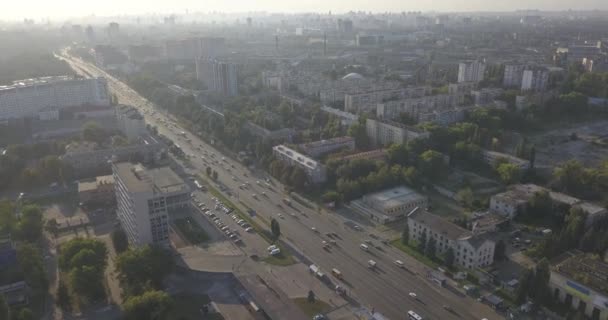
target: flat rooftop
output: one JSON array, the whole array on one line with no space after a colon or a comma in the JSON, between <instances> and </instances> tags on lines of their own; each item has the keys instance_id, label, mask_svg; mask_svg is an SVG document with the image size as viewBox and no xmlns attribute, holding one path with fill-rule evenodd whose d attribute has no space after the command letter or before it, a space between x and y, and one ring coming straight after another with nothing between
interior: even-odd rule
<instances>
[{"instance_id":1,"label":"flat rooftop","mask_svg":"<svg viewBox=\"0 0 608 320\"><path fill-rule=\"evenodd\" d=\"M410 219L424 225L428 226L433 231L443 235L452 240L460 239L471 236L471 233L467 230L437 215L432 214L425 210L418 209L408 217Z\"/></svg>"},{"instance_id":2,"label":"flat rooftop","mask_svg":"<svg viewBox=\"0 0 608 320\"><path fill-rule=\"evenodd\" d=\"M301 164L313 169L317 168L320 164L315 160L294 150L283 145L278 145L273 147L273 150L280 153Z\"/></svg>"},{"instance_id":3,"label":"flat rooftop","mask_svg":"<svg viewBox=\"0 0 608 320\"><path fill-rule=\"evenodd\" d=\"M364 196L364 198L373 201L382 203L382 206L387 207L392 207L411 202L411 201L420 199L425 197L415 191L406 187L403 186L389 189L374 193Z\"/></svg>"},{"instance_id":4,"label":"flat rooftop","mask_svg":"<svg viewBox=\"0 0 608 320\"><path fill-rule=\"evenodd\" d=\"M78 186L78 190L79 192L83 192L92 190L96 190L98 185L105 184L114 184L114 177L111 175L107 175L105 176L98 176L94 179L79 181Z\"/></svg>"},{"instance_id":5,"label":"flat rooftop","mask_svg":"<svg viewBox=\"0 0 608 320\"><path fill-rule=\"evenodd\" d=\"M129 190L133 192L139 192L168 193L180 192L181 191L188 192L189 189L186 183L172 170L168 167L152 168L147 168L140 164L135 164L127 162L114 163L115 172L120 178Z\"/></svg>"},{"instance_id":6,"label":"flat rooftop","mask_svg":"<svg viewBox=\"0 0 608 320\"><path fill-rule=\"evenodd\" d=\"M608 295L608 264L600 259L592 255L583 253L579 251L569 251L559 256L552 261L552 271L579 283L605 295ZM579 288L579 290L585 290L585 288Z\"/></svg>"}]
</instances>

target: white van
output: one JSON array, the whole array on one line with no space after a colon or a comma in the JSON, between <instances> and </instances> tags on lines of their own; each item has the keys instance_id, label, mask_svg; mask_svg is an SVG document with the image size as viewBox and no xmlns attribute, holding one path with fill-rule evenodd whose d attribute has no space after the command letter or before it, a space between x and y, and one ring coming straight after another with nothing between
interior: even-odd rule
<instances>
[{"instance_id":1,"label":"white van","mask_svg":"<svg viewBox=\"0 0 608 320\"><path fill-rule=\"evenodd\" d=\"M404 268L404 263L400 260L396 260L394 261L395 265L396 265L401 268Z\"/></svg>"},{"instance_id":2,"label":"white van","mask_svg":"<svg viewBox=\"0 0 608 320\"><path fill-rule=\"evenodd\" d=\"M367 251L369 250L369 246L365 244L361 244L360 247L362 250Z\"/></svg>"}]
</instances>

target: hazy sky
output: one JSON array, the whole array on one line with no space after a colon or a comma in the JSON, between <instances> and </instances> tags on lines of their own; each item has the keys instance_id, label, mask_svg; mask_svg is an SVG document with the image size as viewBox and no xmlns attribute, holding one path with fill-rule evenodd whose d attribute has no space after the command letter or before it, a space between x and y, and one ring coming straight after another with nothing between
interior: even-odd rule
<instances>
[{"instance_id":1,"label":"hazy sky","mask_svg":"<svg viewBox=\"0 0 608 320\"><path fill-rule=\"evenodd\" d=\"M186 10L197 11L218 11L235 12L254 11L293 12L306 11L325 12L331 10L336 13L354 10L381 12L386 11L489 11L525 9L558 10L574 9L575 10L608 9L608 0L169 0L106 0L98 1L76 0L6 0L0 7L0 19L20 20L26 17L36 18L47 17L52 19L87 15L91 14L105 15L149 13L155 12L159 13L182 12Z\"/></svg>"}]
</instances>

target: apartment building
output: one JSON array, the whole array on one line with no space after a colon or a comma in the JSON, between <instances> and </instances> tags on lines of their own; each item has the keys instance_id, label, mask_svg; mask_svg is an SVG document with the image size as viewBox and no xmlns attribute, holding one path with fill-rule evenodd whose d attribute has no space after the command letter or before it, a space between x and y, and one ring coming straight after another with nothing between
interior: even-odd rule
<instances>
[{"instance_id":1,"label":"apartment building","mask_svg":"<svg viewBox=\"0 0 608 320\"><path fill-rule=\"evenodd\" d=\"M388 154L386 149L377 149L375 150L367 151L336 157L332 157L332 159L337 159L347 161L349 161L357 159L362 159L376 161L383 161L387 159Z\"/></svg>"},{"instance_id":2,"label":"apartment building","mask_svg":"<svg viewBox=\"0 0 608 320\"><path fill-rule=\"evenodd\" d=\"M322 183L326 181L326 167L317 161L294 150L283 145L278 145L273 147L273 155L278 159L288 164L289 165L296 166L304 170L310 182L314 184Z\"/></svg>"},{"instance_id":3,"label":"apartment building","mask_svg":"<svg viewBox=\"0 0 608 320\"><path fill-rule=\"evenodd\" d=\"M196 73L197 79L206 85L210 91L214 91L227 96L234 96L238 95L238 87L237 66L232 63L220 61L212 58L201 58L196 60Z\"/></svg>"},{"instance_id":4,"label":"apartment building","mask_svg":"<svg viewBox=\"0 0 608 320\"><path fill-rule=\"evenodd\" d=\"M524 91L541 92L546 90L548 85L549 79L549 70L545 68L539 67L531 68L523 71L521 86L521 90Z\"/></svg>"},{"instance_id":5,"label":"apartment building","mask_svg":"<svg viewBox=\"0 0 608 320\"><path fill-rule=\"evenodd\" d=\"M431 94L431 88L424 86L422 87L412 87L395 89L383 90L360 91L355 93L351 93L345 94L344 101L345 111L359 114L372 111L377 107L377 104L391 100L395 100L424 97Z\"/></svg>"},{"instance_id":6,"label":"apartment building","mask_svg":"<svg viewBox=\"0 0 608 320\"><path fill-rule=\"evenodd\" d=\"M66 76L56 76L54 77L46 77L14 81L13 85L5 86L0 86L0 120L4 120L27 117L34 117L41 111L46 108L53 107L59 109L65 107L88 105L93 106L109 106L110 100L106 79L100 78L83 79Z\"/></svg>"},{"instance_id":7,"label":"apartment building","mask_svg":"<svg viewBox=\"0 0 608 320\"><path fill-rule=\"evenodd\" d=\"M599 257L588 254L575 250L566 252L552 260L551 271L549 282L552 297L556 300L564 304L573 310L579 310L590 319L604 320L608 320L608 264Z\"/></svg>"},{"instance_id":8,"label":"apartment building","mask_svg":"<svg viewBox=\"0 0 608 320\"><path fill-rule=\"evenodd\" d=\"M357 122L358 122L359 116L355 114L343 111L339 109L332 108L327 106L323 106L319 109L324 112L328 113L335 116L339 118L342 125L349 126Z\"/></svg>"},{"instance_id":9,"label":"apartment building","mask_svg":"<svg viewBox=\"0 0 608 320\"><path fill-rule=\"evenodd\" d=\"M524 64L506 64L504 67L503 86L511 88L521 88L523 73L526 67Z\"/></svg>"},{"instance_id":10,"label":"apartment building","mask_svg":"<svg viewBox=\"0 0 608 320\"><path fill-rule=\"evenodd\" d=\"M122 227L127 234L130 245L141 246L149 244L169 245L169 213L187 207L190 201L190 188L179 176L168 167L154 168L147 168L140 164L135 164L128 162L122 162L111 165L115 182L115 189L117 205L117 215Z\"/></svg>"},{"instance_id":11,"label":"apartment building","mask_svg":"<svg viewBox=\"0 0 608 320\"><path fill-rule=\"evenodd\" d=\"M427 241L432 238L436 240L436 253L439 255L443 254L450 248L453 250L455 258L455 264L468 269L472 269L490 266L493 262L495 242L489 238L487 233L479 235L474 235L469 231L436 215L432 214L425 210L419 209L408 215L408 226L410 238L415 241L420 241L425 233Z\"/></svg>"},{"instance_id":12,"label":"apartment building","mask_svg":"<svg viewBox=\"0 0 608 320\"><path fill-rule=\"evenodd\" d=\"M418 138L429 138L429 133L418 128L391 121L385 120L383 121L371 119L367 119L366 124L366 132L373 146L387 146L393 144L401 144L410 140Z\"/></svg>"},{"instance_id":13,"label":"apartment building","mask_svg":"<svg viewBox=\"0 0 608 320\"><path fill-rule=\"evenodd\" d=\"M131 106L123 105L118 105L115 109L115 113L117 120L119 128L128 139L132 140L148 134L145 120L143 116L138 110Z\"/></svg>"},{"instance_id":14,"label":"apartment building","mask_svg":"<svg viewBox=\"0 0 608 320\"><path fill-rule=\"evenodd\" d=\"M505 91L500 88L482 88L484 89L470 91L473 98L475 106L485 106L493 103L495 99L501 95Z\"/></svg>"},{"instance_id":15,"label":"apartment building","mask_svg":"<svg viewBox=\"0 0 608 320\"><path fill-rule=\"evenodd\" d=\"M376 116L381 119L395 119L404 113L408 114L414 119L418 120L421 114L427 114L439 110L443 110L456 107L464 102L464 94L437 94L439 95L424 96L424 97L395 100L378 103L376 107Z\"/></svg>"},{"instance_id":16,"label":"apartment building","mask_svg":"<svg viewBox=\"0 0 608 320\"><path fill-rule=\"evenodd\" d=\"M458 78L458 83L467 82L473 82L477 83L484 80L485 69L486 65L484 61L477 60L464 62L459 63Z\"/></svg>"},{"instance_id":17,"label":"apartment building","mask_svg":"<svg viewBox=\"0 0 608 320\"><path fill-rule=\"evenodd\" d=\"M461 82L457 83L452 83L448 84L448 94L459 94L466 95L470 94L471 91L476 89L477 87L477 83L475 82Z\"/></svg>"},{"instance_id":18,"label":"apartment building","mask_svg":"<svg viewBox=\"0 0 608 320\"><path fill-rule=\"evenodd\" d=\"M370 194L365 195L360 199L351 202L351 207L371 219L380 223L386 223L402 219L416 208L425 209L428 204L427 198L412 190L404 186L393 188Z\"/></svg>"},{"instance_id":19,"label":"apartment building","mask_svg":"<svg viewBox=\"0 0 608 320\"><path fill-rule=\"evenodd\" d=\"M304 153L313 158L318 158L323 155L331 152L338 151L351 151L355 150L355 140L351 137L346 136L344 137L338 137L330 139L311 142L298 145L298 148L304 152Z\"/></svg>"}]
</instances>

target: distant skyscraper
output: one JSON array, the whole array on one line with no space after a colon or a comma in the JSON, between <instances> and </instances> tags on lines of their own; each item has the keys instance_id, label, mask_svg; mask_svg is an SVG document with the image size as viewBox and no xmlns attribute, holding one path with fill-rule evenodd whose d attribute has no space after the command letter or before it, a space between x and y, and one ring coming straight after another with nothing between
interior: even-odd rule
<instances>
[{"instance_id":1,"label":"distant skyscraper","mask_svg":"<svg viewBox=\"0 0 608 320\"><path fill-rule=\"evenodd\" d=\"M197 79L205 84L209 90L221 93L221 94L229 96L234 96L238 95L238 90L237 67L235 64L221 61L210 58L201 58L196 60L196 71Z\"/></svg>"},{"instance_id":2,"label":"distant skyscraper","mask_svg":"<svg viewBox=\"0 0 608 320\"><path fill-rule=\"evenodd\" d=\"M459 65L458 78L458 82L479 82L484 79L485 67L485 62L478 60L474 60L476 61L462 62Z\"/></svg>"}]
</instances>

